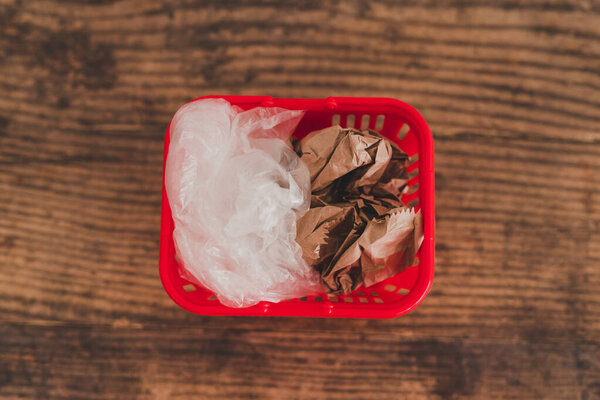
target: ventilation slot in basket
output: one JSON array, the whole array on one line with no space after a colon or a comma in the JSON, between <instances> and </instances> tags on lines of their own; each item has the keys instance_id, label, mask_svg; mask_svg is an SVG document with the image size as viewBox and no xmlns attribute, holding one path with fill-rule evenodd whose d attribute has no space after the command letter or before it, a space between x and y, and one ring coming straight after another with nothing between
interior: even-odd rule
<instances>
[{"instance_id":1,"label":"ventilation slot in basket","mask_svg":"<svg viewBox=\"0 0 600 400\"><path fill-rule=\"evenodd\" d=\"M355 124L355 115L351 114L347 116L346 121L346 128L354 128Z\"/></svg>"},{"instance_id":2,"label":"ventilation slot in basket","mask_svg":"<svg viewBox=\"0 0 600 400\"><path fill-rule=\"evenodd\" d=\"M375 130L380 132L383 128L384 127L385 115L378 115L376 119L376 121Z\"/></svg>"},{"instance_id":3,"label":"ventilation slot in basket","mask_svg":"<svg viewBox=\"0 0 600 400\"><path fill-rule=\"evenodd\" d=\"M363 130L369 128L369 126L370 116L365 114L365 115L362 116L361 121L361 130Z\"/></svg>"},{"instance_id":4,"label":"ventilation slot in basket","mask_svg":"<svg viewBox=\"0 0 600 400\"><path fill-rule=\"evenodd\" d=\"M401 140L403 140L410 129L409 125L405 123L406 124L403 124L397 134L397 137Z\"/></svg>"},{"instance_id":5,"label":"ventilation slot in basket","mask_svg":"<svg viewBox=\"0 0 600 400\"><path fill-rule=\"evenodd\" d=\"M331 120L332 126L341 124L340 123L340 114L334 114L332 117L332 122Z\"/></svg>"},{"instance_id":6,"label":"ventilation slot in basket","mask_svg":"<svg viewBox=\"0 0 600 400\"><path fill-rule=\"evenodd\" d=\"M183 286L182 285L183 290L187 292L195 291L196 290L196 286L192 284L187 284Z\"/></svg>"}]
</instances>

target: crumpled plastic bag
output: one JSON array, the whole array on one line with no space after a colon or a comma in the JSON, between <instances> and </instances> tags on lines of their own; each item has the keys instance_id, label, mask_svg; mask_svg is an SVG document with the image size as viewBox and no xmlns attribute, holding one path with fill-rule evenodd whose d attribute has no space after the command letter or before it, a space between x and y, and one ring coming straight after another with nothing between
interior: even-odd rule
<instances>
[{"instance_id":1,"label":"crumpled plastic bag","mask_svg":"<svg viewBox=\"0 0 600 400\"><path fill-rule=\"evenodd\" d=\"M247 307L262 301L276 302L317 293L321 288L318 275L302 258L302 251L296 240L296 220L308 211L310 203L310 178L308 170L288 144L291 135L305 112L271 107L243 111L222 99L202 99L185 105L178 110L171 123L169 150L166 163L165 184L174 222L173 237L177 254L186 273L214 292L223 304L232 307Z\"/></svg>"},{"instance_id":2,"label":"crumpled plastic bag","mask_svg":"<svg viewBox=\"0 0 600 400\"><path fill-rule=\"evenodd\" d=\"M302 160L308 167L312 183L311 209L298 222L297 240L302 247L305 260L320 272L323 284L328 292L348 294L363 284L367 287L396 275L412 264L423 239L422 214L405 206L400 199L407 187L408 175L406 168L407 155L395 145L374 131L368 130L361 131L333 126L322 130L312 132L296 144L296 150Z\"/></svg>"}]
</instances>

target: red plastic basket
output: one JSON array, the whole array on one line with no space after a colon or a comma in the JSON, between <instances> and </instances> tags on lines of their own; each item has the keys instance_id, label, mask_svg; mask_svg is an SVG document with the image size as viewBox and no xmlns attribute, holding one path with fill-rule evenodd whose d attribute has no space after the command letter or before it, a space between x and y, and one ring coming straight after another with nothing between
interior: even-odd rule
<instances>
[{"instance_id":1,"label":"red plastic basket","mask_svg":"<svg viewBox=\"0 0 600 400\"><path fill-rule=\"evenodd\" d=\"M163 180L160 255L160 275L164 288L176 304L191 312L204 315L335 317L362 318L391 318L410 312L421 302L430 290L434 273L434 169L433 140L427 124L418 112L410 106L398 100L386 98L363 98L331 97L324 99L273 98L266 96L206 96L223 98L243 109L274 106L307 111L293 136L302 137L311 131L337 124L347 127L366 128L374 129L399 145L409 156L409 191L403 196L403 201L422 210L424 221L424 240L414 265L392 278L368 288L360 288L352 294L341 296L319 295L275 303L263 302L249 308L230 308L220 304L212 292L182 278L175 256L172 234L174 226ZM169 145L169 130L167 130L164 146L164 160L167 156Z\"/></svg>"}]
</instances>

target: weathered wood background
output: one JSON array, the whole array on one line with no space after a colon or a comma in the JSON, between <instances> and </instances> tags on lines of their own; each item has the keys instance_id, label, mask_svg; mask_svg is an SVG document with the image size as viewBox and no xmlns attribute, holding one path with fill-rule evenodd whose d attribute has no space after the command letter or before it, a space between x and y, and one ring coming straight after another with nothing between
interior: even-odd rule
<instances>
[{"instance_id":1,"label":"weathered wood background","mask_svg":"<svg viewBox=\"0 0 600 400\"><path fill-rule=\"evenodd\" d=\"M73 2L0 0L0 397L4 399L184 399L199 398L340 399L600 399L600 3L586 0L524 1L304 1L105 1ZM432 127L436 146L437 253L436 278L431 294L413 314L385 321L198 317L182 311L164 294L157 271L163 135L170 117L182 103L204 94L268 94L276 96L321 97L333 95L386 96L402 99L418 108Z\"/></svg>"}]
</instances>

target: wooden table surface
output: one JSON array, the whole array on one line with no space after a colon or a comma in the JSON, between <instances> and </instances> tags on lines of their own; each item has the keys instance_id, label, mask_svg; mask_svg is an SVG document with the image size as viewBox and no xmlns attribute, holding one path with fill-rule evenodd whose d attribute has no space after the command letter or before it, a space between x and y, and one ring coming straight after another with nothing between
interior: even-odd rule
<instances>
[{"instance_id":1,"label":"wooden table surface","mask_svg":"<svg viewBox=\"0 0 600 400\"><path fill-rule=\"evenodd\" d=\"M502 0L479 3L467 0L393 2L388 0L283 3L272 1L90 1L85 4L71 2L0 0L0 399L412 399L600 399L600 3L586 0L525 1ZM430 124L436 145L436 276L431 293L414 313L394 320L342 320L275 318L218 318L194 316L178 308L166 295L157 276L163 136L171 115L186 101L205 94L266 94L285 97L384 96L401 99L415 106Z\"/></svg>"}]
</instances>

